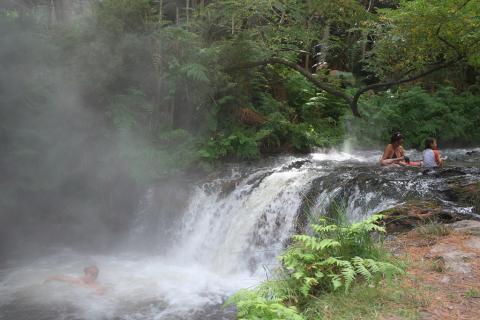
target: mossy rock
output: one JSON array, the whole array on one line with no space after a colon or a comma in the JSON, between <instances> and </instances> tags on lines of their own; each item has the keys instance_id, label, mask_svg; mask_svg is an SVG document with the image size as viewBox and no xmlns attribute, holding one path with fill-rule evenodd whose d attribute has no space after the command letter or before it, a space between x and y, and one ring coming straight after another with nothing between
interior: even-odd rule
<instances>
[{"instance_id":1,"label":"mossy rock","mask_svg":"<svg viewBox=\"0 0 480 320\"><path fill-rule=\"evenodd\" d=\"M378 213L385 216L384 221L387 233L391 233L404 232L429 222L433 222L449 223L462 220L462 217L452 212L446 212L439 202L435 201L430 201L410 201L380 212Z\"/></svg>"}]
</instances>

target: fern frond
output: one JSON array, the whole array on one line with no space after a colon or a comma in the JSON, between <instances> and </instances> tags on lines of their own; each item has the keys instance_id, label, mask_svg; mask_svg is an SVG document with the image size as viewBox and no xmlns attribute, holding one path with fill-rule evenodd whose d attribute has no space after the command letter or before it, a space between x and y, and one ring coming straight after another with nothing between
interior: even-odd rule
<instances>
[{"instance_id":1,"label":"fern frond","mask_svg":"<svg viewBox=\"0 0 480 320\"><path fill-rule=\"evenodd\" d=\"M371 272L366 268L364 259L363 259L359 257L354 257L353 259L352 257L353 264L357 273L362 275L364 279L368 282L369 282L372 280L373 276Z\"/></svg>"},{"instance_id":2,"label":"fern frond","mask_svg":"<svg viewBox=\"0 0 480 320\"><path fill-rule=\"evenodd\" d=\"M345 291L348 291L349 288L352 283L355 279L356 278L356 274L355 270L351 264L348 265L350 266L344 266L341 270L341 274L343 275L344 281Z\"/></svg>"}]
</instances>

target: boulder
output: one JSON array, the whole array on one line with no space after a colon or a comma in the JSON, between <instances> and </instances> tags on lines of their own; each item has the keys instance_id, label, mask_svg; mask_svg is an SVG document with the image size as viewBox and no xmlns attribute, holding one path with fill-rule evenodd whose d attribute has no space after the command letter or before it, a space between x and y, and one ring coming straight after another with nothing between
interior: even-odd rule
<instances>
[{"instance_id":1,"label":"boulder","mask_svg":"<svg viewBox=\"0 0 480 320\"><path fill-rule=\"evenodd\" d=\"M450 187L452 188L445 192L452 201L460 203L460 204L473 207L473 209L476 213L480 213L480 182L471 183L466 185L460 185L453 183Z\"/></svg>"},{"instance_id":2,"label":"boulder","mask_svg":"<svg viewBox=\"0 0 480 320\"><path fill-rule=\"evenodd\" d=\"M444 264L445 270L455 273L464 274L469 275L472 271L472 264L469 262L476 258L476 254L475 253L463 251L460 247L455 244L451 244L437 243L430 249L430 253L425 256L426 258L435 260L440 261Z\"/></svg>"},{"instance_id":3,"label":"boulder","mask_svg":"<svg viewBox=\"0 0 480 320\"><path fill-rule=\"evenodd\" d=\"M451 226L454 230L467 234L471 235L480 236L480 221L470 220L462 220L464 221L459 221L451 224Z\"/></svg>"},{"instance_id":4,"label":"boulder","mask_svg":"<svg viewBox=\"0 0 480 320\"><path fill-rule=\"evenodd\" d=\"M457 192L459 200L463 202L468 205L471 205L477 213L480 212L480 182L470 184L462 187L457 190Z\"/></svg>"},{"instance_id":5,"label":"boulder","mask_svg":"<svg viewBox=\"0 0 480 320\"><path fill-rule=\"evenodd\" d=\"M378 213L385 216L384 221L387 233L405 232L423 224L434 221L436 222L449 223L461 220L463 217L456 214L456 213L444 210L440 203L435 201L409 201L392 208Z\"/></svg>"}]
</instances>

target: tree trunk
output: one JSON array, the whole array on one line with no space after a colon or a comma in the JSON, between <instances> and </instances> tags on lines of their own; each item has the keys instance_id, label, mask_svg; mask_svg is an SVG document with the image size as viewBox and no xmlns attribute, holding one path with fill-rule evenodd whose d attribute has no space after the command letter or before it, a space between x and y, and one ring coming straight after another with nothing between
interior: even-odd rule
<instances>
[{"instance_id":1,"label":"tree trunk","mask_svg":"<svg viewBox=\"0 0 480 320\"><path fill-rule=\"evenodd\" d=\"M328 49L328 43L330 36L330 28L331 26L329 21L327 21L322 38L321 42L321 46L320 53L319 51L316 55L316 59L315 70L316 71L320 69L324 69L328 67L328 65L326 61Z\"/></svg>"}]
</instances>

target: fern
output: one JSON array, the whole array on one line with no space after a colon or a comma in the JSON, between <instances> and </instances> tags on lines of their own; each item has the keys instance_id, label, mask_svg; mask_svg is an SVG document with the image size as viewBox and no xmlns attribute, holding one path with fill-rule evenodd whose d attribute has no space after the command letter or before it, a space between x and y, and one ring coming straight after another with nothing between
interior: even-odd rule
<instances>
[{"instance_id":1,"label":"fern","mask_svg":"<svg viewBox=\"0 0 480 320\"><path fill-rule=\"evenodd\" d=\"M399 268L387 262L377 261L378 256L377 247L371 235L373 233L385 233L384 228L377 223L384 217L376 215L362 221L351 224L346 223L344 219L340 219L342 225L329 224L326 218L319 219L319 223L311 225L314 235L295 235L293 238L295 242L280 258L288 271L293 281L296 282L302 295L307 295L319 290L336 290L342 287L347 292L359 277L368 282L372 282L380 276L389 276L401 272Z\"/></svg>"},{"instance_id":2,"label":"fern","mask_svg":"<svg viewBox=\"0 0 480 320\"><path fill-rule=\"evenodd\" d=\"M325 292L331 292L341 290L347 292L362 280L368 283L372 283L386 277L391 277L404 271L389 262L378 259L376 245L370 235L374 232L382 233L385 229L377 224L383 218L380 216L373 216L363 221L349 225L345 219L339 219L341 225L328 224L327 219L320 219L318 223L311 225L314 235L297 235L293 237L294 242L279 258L284 266L279 270L282 277L278 280L267 282L256 291L251 292L252 296L246 297L247 301L234 302L240 310L238 315L251 319L270 319L279 305L292 304L300 305L312 296L317 296ZM256 317L248 318L253 313ZM283 319L279 314L276 319Z\"/></svg>"},{"instance_id":3,"label":"fern","mask_svg":"<svg viewBox=\"0 0 480 320\"><path fill-rule=\"evenodd\" d=\"M362 275L364 279L368 282L370 282L371 281L373 277L371 272L366 267L364 259L363 259L359 257L354 257L353 259L352 257L353 264L355 268L356 273ZM378 272L380 272L380 268L377 267Z\"/></svg>"},{"instance_id":4,"label":"fern","mask_svg":"<svg viewBox=\"0 0 480 320\"><path fill-rule=\"evenodd\" d=\"M184 74L188 78L195 81L207 83L210 81L207 75L208 74L208 70L203 65L195 63L189 63L180 67L180 72Z\"/></svg>"}]
</instances>

